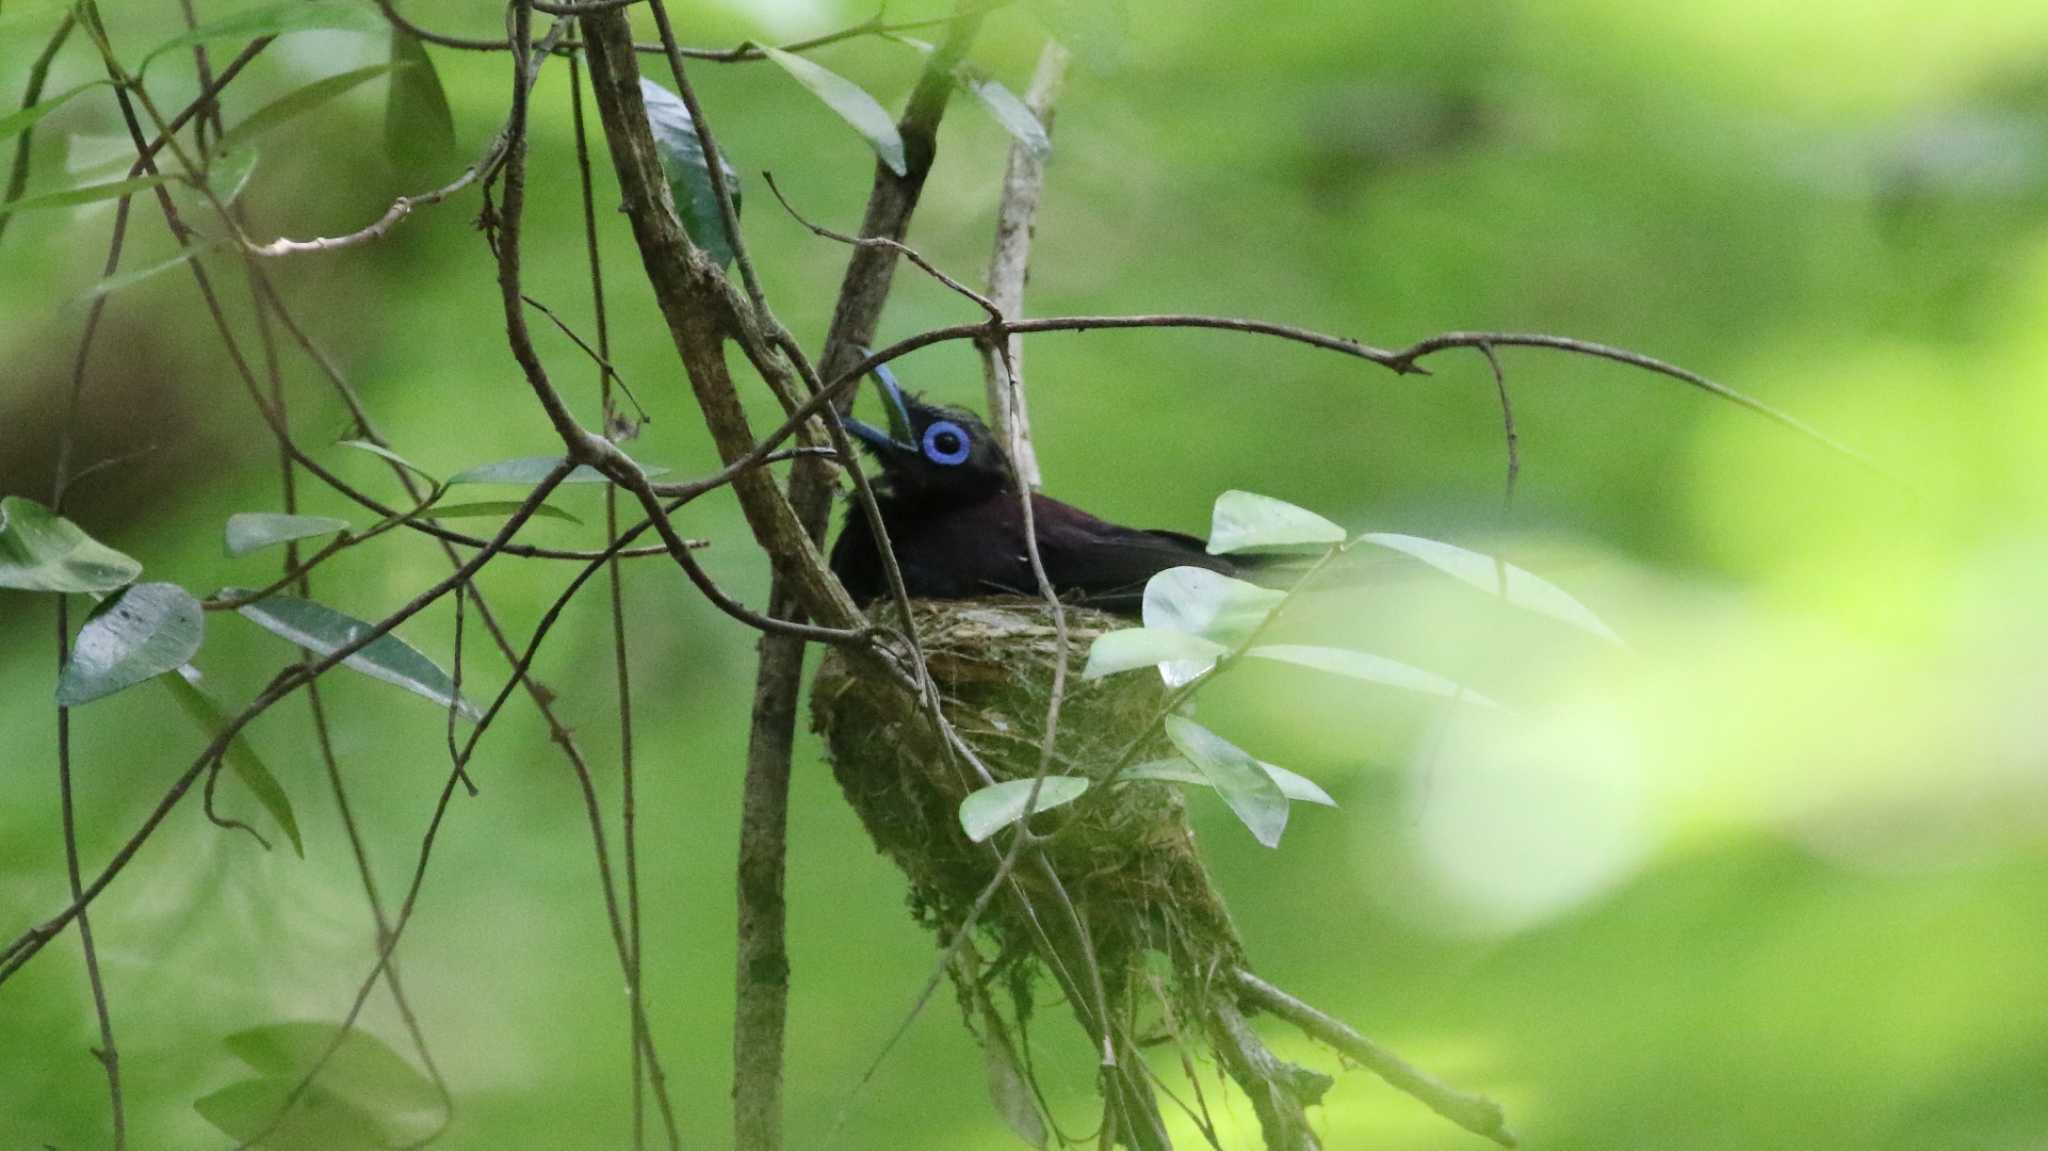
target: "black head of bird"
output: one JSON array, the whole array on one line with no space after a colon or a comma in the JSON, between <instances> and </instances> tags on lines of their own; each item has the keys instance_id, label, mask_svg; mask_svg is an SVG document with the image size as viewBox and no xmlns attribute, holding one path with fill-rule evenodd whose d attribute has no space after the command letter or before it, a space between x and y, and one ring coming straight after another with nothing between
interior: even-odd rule
<instances>
[{"instance_id":1,"label":"black head of bird","mask_svg":"<svg viewBox=\"0 0 2048 1151\"><path fill-rule=\"evenodd\" d=\"M881 467L876 503L909 595L919 598L952 599L1006 594L1037 595L1039 587L1030 559L1022 504L1004 448L981 420L965 410L929 404L902 390L886 367L875 371L891 427L888 432L851 418L845 424ZM1208 555L1200 539L1179 533L1126 528L1035 491L1029 495L1032 523L1046 577L1059 595L1113 611L1136 612L1149 576L1169 567L1191 565L1228 573L1236 569L1227 558ZM884 568L864 511L855 503L832 551L831 568L858 602L872 601L889 592Z\"/></svg>"},{"instance_id":2,"label":"black head of bird","mask_svg":"<svg viewBox=\"0 0 2048 1151\"><path fill-rule=\"evenodd\" d=\"M979 503L1011 486L1010 462L995 436L978 417L964 409L926 404L920 397L903 392L885 365L876 369L890 425L888 432L853 418L845 419L847 430L861 441L882 469L880 494L899 509L916 508L932 514L948 508Z\"/></svg>"}]
</instances>

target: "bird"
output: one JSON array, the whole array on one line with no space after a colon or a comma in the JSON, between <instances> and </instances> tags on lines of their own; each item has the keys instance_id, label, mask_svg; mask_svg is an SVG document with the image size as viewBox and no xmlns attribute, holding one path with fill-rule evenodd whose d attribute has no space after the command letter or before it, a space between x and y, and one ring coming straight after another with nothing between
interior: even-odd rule
<instances>
[{"instance_id":1,"label":"bird","mask_svg":"<svg viewBox=\"0 0 2048 1151\"><path fill-rule=\"evenodd\" d=\"M910 598L939 600L1041 594L1026 543L1025 522L1014 470L1002 445L982 420L967 409L930 403L903 390L885 364L872 373L883 395L890 428L886 431L849 416L843 423L881 468L874 498ZM1047 580L1060 599L1130 617L1140 614L1146 582L1161 570L1187 565L1235 576L1240 566L1227 557L1208 554L1203 539L1176 531L1134 528L1111 523L1077 507L1034 491L1029 496L1037 544ZM863 506L854 501L831 552L829 566L856 602L864 605L889 594L886 572Z\"/></svg>"}]
</instances>

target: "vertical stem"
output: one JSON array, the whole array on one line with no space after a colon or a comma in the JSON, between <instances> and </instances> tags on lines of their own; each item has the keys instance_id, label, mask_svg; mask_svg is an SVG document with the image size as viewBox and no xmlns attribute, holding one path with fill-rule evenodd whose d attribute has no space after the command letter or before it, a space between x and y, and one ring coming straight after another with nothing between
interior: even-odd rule
<instances>
[{"instance_id":1,"label":"vertical stem","mask_svg":"<svg viewBox=\"0 0 2048 1151\"><path fill-rule=\"evenodd\" d=\"M620 729L622 860L626 886L627 992L632 1014L630 1052L633 1147L638 1151L645 1145L643 1045L646 1041L644 1007L642 1002L643 962L636 837L636 800L631 685L624 612L622 568L615 554L607 562ZM581 97L581 62L573 54L569 59L572 117L579 172L582 208L599 358L599 384L604 435L613 439L620 425L609 366L611 356L586 125ZM607 546L616 546L618 539L618 494L615 486L607 485L605 495Z\"/></svg>"}]
</instances>

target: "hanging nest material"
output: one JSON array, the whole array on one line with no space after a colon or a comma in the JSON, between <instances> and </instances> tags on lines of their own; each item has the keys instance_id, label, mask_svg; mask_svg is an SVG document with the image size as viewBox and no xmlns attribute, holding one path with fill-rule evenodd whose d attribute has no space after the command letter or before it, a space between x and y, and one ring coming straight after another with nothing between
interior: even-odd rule
<instances>
[{"instance_id":1,"label":"hanging nest material","mask_svg":"<svg viewBox=\"0 0 2048 1151\"><path fill-rule=\"evenodd\" d=\"M1099 1048L1105 1038L1095 1020L1105 1007L1117 1070L1104 1081L1110 1114L1129 1146L1166 1146L1151 1086L1135 1049L1146 1037L1134 1033L1141 1007L1151 1026L1181 1041L1207 1041L1224 1068L1250 1094L1269 1148L1299 1151L1318 1146L1302 1110L1319 1099L1331 1080L1270 1056L1242 1015L1257 1004L1242 947L1223 901L1199 859L1180 793L1170 784L1134 780L1091 790L1072 804L1033 816L1030 826L1044 844L1021 855L1010 881L984 906L968 946L994 957L961 993L985 1017L984 1042L1007 1045L1006 1026L992 1016L984 988L1007 986L1015 1023L1028 1021L1031 984L1040 973L1053 977ZM880 849L908 875L912 913L945 943L954 940L997 870L1007 836L976 845L965 836L957 814L962 800L985 782L961 756L950 753L919 698L835 651L823 660L813 690L813 723L826 739L836 777ZM913 620L946 716L996 780L1029 779L1036 775L1059 646L1054 620L1042 601L1012 599L913 604ZM1159 677L1140 673L1084 681L1078 673L1094 637L1128 622L1096 611L1068 607L1069 661L1051 773L1100 779L1133 739L1149 731L1159 745L1139 749L1138 760L1171 753L1155 722L1164 696ZM900 616L878 608L877 623L901 628Z\"/></svg>"}]
</instances>

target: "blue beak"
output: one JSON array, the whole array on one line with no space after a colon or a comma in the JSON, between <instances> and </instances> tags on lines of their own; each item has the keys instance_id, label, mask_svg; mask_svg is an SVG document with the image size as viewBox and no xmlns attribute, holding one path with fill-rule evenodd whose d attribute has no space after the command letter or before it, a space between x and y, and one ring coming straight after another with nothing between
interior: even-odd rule
<instances>
[{"instance_id":1,"label":"blue beak","mask_svg":"<svg viewBox=\"0 0 2048 1151\"><path fill-rule=\"evenodd\" d=\"M891 434L850 416L843 421L847 430L870 447L879 451L915 452L916 448L912 442L913 428L905 399L892 371L885 365L878 365L872 373L883 395L891 429Z\"/></svg>"}]
</instances>

